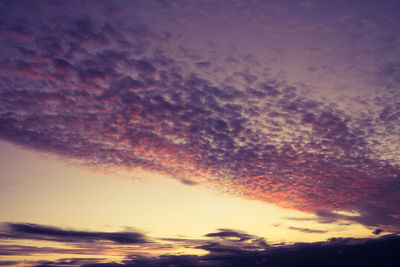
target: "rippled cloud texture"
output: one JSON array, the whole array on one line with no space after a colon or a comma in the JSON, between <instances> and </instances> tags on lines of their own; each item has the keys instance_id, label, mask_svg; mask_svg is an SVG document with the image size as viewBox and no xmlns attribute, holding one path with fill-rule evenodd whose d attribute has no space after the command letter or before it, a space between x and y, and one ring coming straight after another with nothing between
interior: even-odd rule
<instances>
[{"instance_id":1,"label":"rippled cloud texture","mask_svg":"<svg viewBox=\"0 0 400 267\"><path fill-rule=\"evenodd\" d=\"M190 185L207 184L216 189L246 198L256 199L315 214L327 220L349 220L370 227L379 227L388 231L400 231L400 130L399 61L390 54L398 52L399 4L391 1L368 3L352 1L345 7L340 5L330 13L317 3L292 1L281 2L211 1L139 1L135 2L89 1L2 1L0 27L0 137L4 140L36 150L50 152L88 165L115 168L142 169L168 175ZM218 23L205 38L206 18ZM124 237L104 234L97 237L103 240L129 240ZM239 49L263 40L262 48L246 51ZM241 29L246 29L246 22L253 39L244 40ZM252 22L248 14L260 19L260 23ZM305 71L307 79L299 80L298 75ZM304 66L298 66L300 57L305 57ZM353 215L343 215L337 211L350 211ZM231 27L233 35L221 31ZM341 53L337 44L346 45ZM262 19L260 11L269 11ZM283 41L282 36L287 36L290 43ZM229 232L221 232L220 236L229 236ZM199 17L190 20L191 13ZM232 19L238 14L243 14L236 20ZM95 238L90 234L84 238Z\"/></svg>"}]
</instances>

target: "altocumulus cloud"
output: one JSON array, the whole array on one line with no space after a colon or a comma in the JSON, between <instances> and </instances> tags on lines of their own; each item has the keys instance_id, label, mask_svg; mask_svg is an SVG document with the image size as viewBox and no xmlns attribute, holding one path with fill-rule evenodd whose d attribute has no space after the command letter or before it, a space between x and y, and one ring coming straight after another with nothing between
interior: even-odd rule
<instances>
[{"instance_id":1,"label":"altocumulus cloud","mask_svg":"<svg viewBox=\"0 0 400 267\"><path fill-rule=\"evenodd\" d=\"M387 157L386 148L389 143L395 148L399 148L398 136L400 123L398 99L382 96L371 99L352 99L360 108L356 111L347 110L325 99L319 99L282 79L274 79L265 73L248 71L248 66L258 64L254 56L231 56L224 64L235 64L236 68L221 68L221 61L181 48L181 53L175 57L167 46L179 40L173 33L154 31L142 23L120 21L118 14L122 9L117 5L85 3L78 8L73 4L22 1L18 3L6 1L2 8L6 15L0 25L3 52L0 62L0 138L32 149L49 152L71 159L77 159L89 165L145 169L165 174L190 183L206 183L222 190L316 214L327 219L346 219L372 227L393 231L400 230L400 171L397 162ZM398 63L385 66L381 74L383 78L392 77L397 73ZM334 211L358 211L358 216L337 215ZM44 11L40 19L26 10ZM70 9L84 11L74 14ZM91 10L90 17L84 10Z\"/></svg>"}]
</instances>

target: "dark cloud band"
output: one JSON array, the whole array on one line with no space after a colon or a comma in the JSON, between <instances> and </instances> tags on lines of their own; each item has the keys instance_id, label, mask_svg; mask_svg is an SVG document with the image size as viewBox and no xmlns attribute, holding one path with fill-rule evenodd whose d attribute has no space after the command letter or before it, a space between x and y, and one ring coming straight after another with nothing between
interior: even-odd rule
<instances>
[{"instance_id":1,"label":"dark cloud band","mask_svg":"<svg viewBox=\"0 0 400 267\"><path fill-rule=\"evenodd\" d=\"M139 244L148 242L143 234L134 232L94 232L70 230L66 230L54 227L24 223L9 223L3 225L5 232L0 234L0 238L21 239L32 239L53 241L60 242L86 242L107 241L111 241L120 244Z\"/></svg>"}]
</instances>

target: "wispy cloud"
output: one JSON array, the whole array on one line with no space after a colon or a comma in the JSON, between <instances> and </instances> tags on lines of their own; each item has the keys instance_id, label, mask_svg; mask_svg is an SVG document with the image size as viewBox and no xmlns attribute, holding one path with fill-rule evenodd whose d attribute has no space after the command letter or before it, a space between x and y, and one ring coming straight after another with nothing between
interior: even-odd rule
<instances>
[{"instance_id":1,"label":"wispy cloud","mask_svg":"<svg viewBox=\"0 0 400 267\"><path fill-rule=\"evenodd\" d=\"M26 223L20 224L9 223L3 225L2 232L0 238L10 241L19 239L42 240L71 244L73 238L74 248L41 247L5 244L0 246L1 256L19 256L51 254L64 254L77 255L73 258L64 258L53 261L2 261L0 264L6 266L17 266L21 264L32 266L140 266L169 266L174 264L180 266L255 266L259 265L268 266L293 266L293 264L305 264L309 266L336 266L378 264L385 266L393 266L397 260L397 251L400 244L399 236L393 234L371 239L339 238L332 238L324 242L271 245L266 243L263 238L240 231L229 229L220 229L216 232L205 234L203 239L153 238L151 242L140 243L149 251L164 247L200 249L208 253L203 255L176 255L160 252L151 255L137 251L127 243L113 240L108 232L100 232L65 230L59 228ZM118 263L108 258L107 252L116 250L125 258ZM105 247L94 245L93 242L111 241ZM90 255L102 255L97 257L90 257Z\"/></svg>"},{"instance_id":2,"label":"wispy cloud","mask_svg":"<svg viewBox=\"0 0 400 267\"><path fill-rule=\"evenodd\" d=\"M386 236L378 239L333 239L329 241L309 244L299 243L292 245L278 247L257 251L256 250L250 251L222 245L216 243L203 246L210 253L203 256L195 256L187 255L179 256L165 255L158 258L135 257L131 260L124 262L125 266L166 266L169 264L175 264L179 266L255 266L259 265L266 266L292 266L295 264L305 264L308 266L327 266L366 265L376 263L390 266L396 263L396 258L395 247L399 246L399 238L396 236ZM99 266L109 266L107 263ZM367 253L373 251L378 253Z\"/></svg>"},{"instance_id":3,"label":"wispy cloud","mask_svg":"<svg viewBox=\"0 0 400 267\"><path fill-rule=\"evenodd\" d=\"M291 226L292 227L288 227L288 229L298 231L305 233L326 233L329 232L325 230L311 229L307 228L303 228Z\"/></svg>"},{"instance_id":4,"label":"wispy cloud","mask_svg":"<svg viewBox=\"0 0 400 267\"><path fill-rule=\"evenodd\" d=\"M2 225L5 229L5 233L0 233L0 238L23 239L32 239L62 242L86 242L107 241L111 241L120 244L138 244L147 242L145 237L143 234L135 232L93 232L85 231L67 230L54 227L40 225L36 224L20 223L9 223Z\"/></svg>"}]
</instances>

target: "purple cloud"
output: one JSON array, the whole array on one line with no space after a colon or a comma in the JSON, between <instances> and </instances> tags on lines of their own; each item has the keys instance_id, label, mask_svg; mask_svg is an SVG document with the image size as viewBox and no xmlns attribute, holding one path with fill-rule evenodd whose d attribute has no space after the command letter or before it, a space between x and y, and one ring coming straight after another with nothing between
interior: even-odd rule
<instances>
[{"instance_id":1,"label":"purple cloud","mask_svg":"<svg viewBox=\"0 0 400 267\"><path fill-rule=\"evenodd\" d=\"M302 228L296 227L290 226L292 227L288 227L288 229L298 231L305 233L326 233L329 231L322 230L312 229L306 228Z\"/></svg>"},{"instance_id":2,"label":"purple cloud","mask_svg":"<svg viewBox=\"0 0 400 267\"><path fill-rule=\"evenodd\" d=\"M140 244L148 242L143 234L134 232L93 232L85 231L67 230L54 227L40 225L36 224L20 223L8 223L3 226L5 228L2 234L0 231L0 238L17 239L22 239L45 240L59 242L86 242L107 241L111 241L120 244Z\"/></svg>"},{"instance_id":3,"label":"purple cloud","mask_svg":"<svg viewBox=\"0 0 400 267\"><path fill-rule=\"evenodd\" d=\"M400 145L397 137L400 133L397 98L381 96L374 99L351 97L345 99L357 104L358 110L349 109L331 100L314 96L301 85L295 86L285 79L269 76L267 71L252 71L252 65L261 68L261 61L254 55L224 56L236 64L236 69L222 68L220 62L211 55L204 55L187 49L177 56L167 46L179 36L153 30L141 23L124 24L115 13L106 18L96 15L99 10L94 10L91 17L80 13L72 15L58 6L43 5L35 8L49 8L59 17L51 23L53 16L20 19L13 3L2 31L4 53L0 60L0 138L32 149L50 152L66 158L78 159L90 165L108 165L127 168L140 168L168 175L187 184L206 183L222 190L315 214L326 219L343 219L396 232L400 226L400 196L400 172L396 156L388 157L389 149L396 150ZM397 64L388 64L381 72L381 77L396 77ZM357 211L359 216L339 216L334 211ZM121 8L115 7L115 12L124 12Z\"/></svg>"},{"instance_id":4,"label":"purple cloud","mask_svg":"<svg viewBox=\"0 0 400 267\"><path fill-rule=\"evenodd\" d=\"M73 244L72 248L42 247L5 244L0 246L0 256L18 256L62 254L77 255L73 258L67 258L51 261L0 261L0 264L8 266L17 266L21 264L32 266L133 266L168 266L172 264L183 266L258 266L292 266L297 263L309 266L336 266L378 264L385 266L392 266L397 262L400 240L398 235L386 235L381 237L360 239L352 238L333 238L323 242L268 245L263 238L240 231L228 229L220 229L216 232L206 234L204 239L176 239L170 238L154 239L150 242L130 243L114 239L113 235L118 233L66 230L54 227L25 223L9 223L2 226L0 238L13 242L22 238L30 240L44 240L64 243L64 245ZM143 255L142 251L137 251L133 245L140 246L150 251L160 252L160 249L187 248L204 250L208 254L200 255L174 255L166 254L161 251L161 255ZM90 255L98 255L116 250L126 258L118 263L112 261L107 256L90 258ZM90 242L101 241L113 241L106 243L99 243L95 246ZM124 236L130 238L132 233L123 232Z\"/></svg>"},{"instance_id":5,"label":"purple cloud","mask_svg":"<svg viewBox=\"0 0 400 267\"><path fill-rule=\"evenodd\" d=\"M275 266L292 266L296 265L317 266L337 266L358 265L363 266L374 265L395 266L398 260L396 250L399 245L399 240L398 236L385 236L377 239L335 239L325 242L318 242L309 244L299 243L291 245L277 247L266 250L256 250L250 251L229 246L213 243L201 247L210 253L201 256L191 255L162 255L158 257L145 257L132 255L120 264L114 263L87 263L80 266L92 267L96 266L100 267L117 266L147 266L151 267L162 266L186 266L190 267L201 266ZM59 266L57 265L48 265L51 266Z\"/></svg>"}]
</instances>

